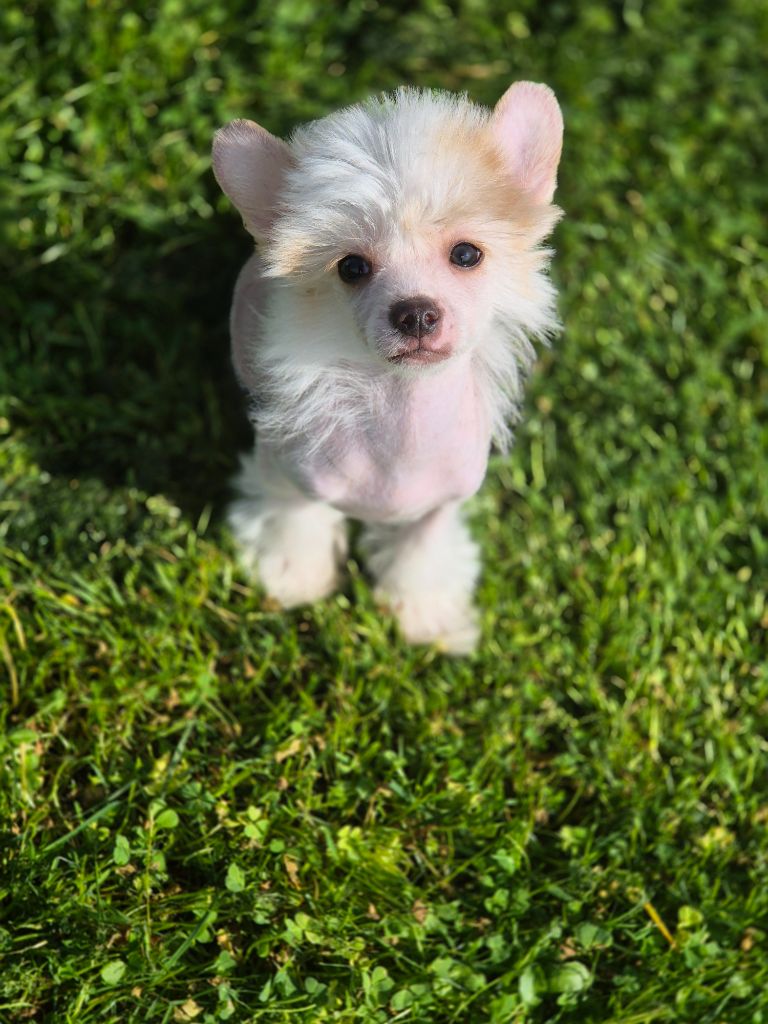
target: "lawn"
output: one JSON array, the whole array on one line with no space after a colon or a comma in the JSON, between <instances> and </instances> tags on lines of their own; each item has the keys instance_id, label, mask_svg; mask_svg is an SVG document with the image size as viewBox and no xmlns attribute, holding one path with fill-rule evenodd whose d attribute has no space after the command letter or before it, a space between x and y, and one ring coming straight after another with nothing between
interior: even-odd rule
<instances>
[{"instance_id":1,"label":"lawn","mask_svg":"<svg viewBox=\"0 0 768 1024\"><path fill-rule=\"evenodd\" d=\"M196 1021L463 1024L766 1024L768 1017L768 337L766 68L768 8L756 0L505 3L499 0L271 2L7 0L0 11L0 681L0 1021L93 1024ZM210 135L233 116L252 116L276 132L399 82L458 89L491 104L516 77L545 81L557 90L567 123L554 268L565 331L539 361L513 454L496 458L470 516L486 562L479 594L484 636L477 656L459 660L402 645L353 560L344 594L302 611L280 614L237 569L221 513L231 473L250 433L227 357L227 304L250 242L210 174Z\"/></svg>"}]
</instances>

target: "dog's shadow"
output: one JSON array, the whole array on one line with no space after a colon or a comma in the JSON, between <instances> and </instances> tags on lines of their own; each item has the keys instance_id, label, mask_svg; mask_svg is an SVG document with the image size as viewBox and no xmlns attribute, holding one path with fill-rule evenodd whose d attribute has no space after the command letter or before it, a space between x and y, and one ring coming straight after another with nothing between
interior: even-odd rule
<instances>
[{"instance_id":1,"label":"dog's shadow","mask_svg":"<svg viewBox=\"0 0 768 1024\"><path fill-rule=\"evenodd\" d=\"M194 522L208 508L218 520L240 452L251 440L244 397L234 377L229 354L228 315L234 280L252 245L233 217L216 218L196 224L190 234L141 231L131 224L123 228L114 246L105 252L65 257L52 264L19 270L13 283L19 326L18 345L0 357L3 390L11 395L11 429L20 429L29 458L43 471L39 476L78 491L87 482L99 481L109 489L133 488L148 495L162 494Z\"/></svg>"}]
</instances>

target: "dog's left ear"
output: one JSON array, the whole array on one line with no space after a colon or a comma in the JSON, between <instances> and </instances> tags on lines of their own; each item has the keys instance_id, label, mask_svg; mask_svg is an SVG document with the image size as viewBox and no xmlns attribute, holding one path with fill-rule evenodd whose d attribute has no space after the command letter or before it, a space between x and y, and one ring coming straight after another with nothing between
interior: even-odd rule
<instances>
[{"instance_id":1,"label":"dog's left ear","mask_svg":"<svg viewBox=\"0 0 768 1024\"><path fill-rule=\"evenodd\" d=\"M263 238L268 232L275 218L277 203L285 174L291 163L291 150L286 143L252 121L241 119L233 122L216 132L213 144L213 167L218 183L239 211L249 232L257 239Z\"/></svg>"},{"instance_id":2,"label":"dog's left ear","mask_svg":"<svg viewBox=\"0 0 768 1024\"><path fill-rule=\"evenodd\" d=\"M544 204L551 202L556 186L556 176L562 147L563 129L562 115L554 93L548 86L530 82L516 82L508 89L497 103L492 116L492 128L505 158L507 167L516 185L530 195L534 202Z\"/></svg>"}]
</instances>

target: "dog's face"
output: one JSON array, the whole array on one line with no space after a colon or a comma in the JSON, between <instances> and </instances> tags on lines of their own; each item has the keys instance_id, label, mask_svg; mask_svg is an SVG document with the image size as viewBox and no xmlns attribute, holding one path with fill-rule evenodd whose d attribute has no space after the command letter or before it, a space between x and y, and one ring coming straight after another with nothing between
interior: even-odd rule
<instances>
[{"instance_id":1,"label":"dog's face","mask_svg":"<svg viewBox=\"0 0 768 1024\"><path fill-rule=\"evenodd\" d=\"M473 349L498 319L525 325L526 308L536 301L532 279L543 258L536 247L550 231L560 212L551 205L562 140L562 121L555 97L545 86L519 82L508 90L493 112L446 94L401 90L393 96L349 108L299 129L287 145L249 121L235 121L216 135L213 166L221 186L237 206L259 246L266 273L290 289L291 316L309 324L339 324L339 351L346 359L359 354L415 373Z\"/></svg>"}]
</instances>

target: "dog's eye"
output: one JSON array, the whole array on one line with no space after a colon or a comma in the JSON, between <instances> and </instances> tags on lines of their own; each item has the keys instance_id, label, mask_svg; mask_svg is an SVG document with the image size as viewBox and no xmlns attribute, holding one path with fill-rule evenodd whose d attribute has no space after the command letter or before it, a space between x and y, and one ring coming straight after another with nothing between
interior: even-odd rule
<instances>
[{"instance_id":1,"label":"dog's eye","mask_svg":"<svg viewBox=\"0 0 768 1024\"><path fill-rule=\"evenodd\" d=\"M339 274L343 282L350 284L355 284L367 278L371 273L371 267L367 260L362 256L355 254L351 254L346 256L338 262L337 267Z\"/></svg>"},{"instance_id":2,"label":"dog's eye","mask_svg":"<svg viewBox=\"0 0 768 1024\"><path fill-rule=\"evenodd\" d=\"M481 260L483 256L482 251L472 244L467 242L461 242L454 246L450 254L450 261L457 266L463 268L471 268L476 266Z\"/></svg>"}]
</instances>

